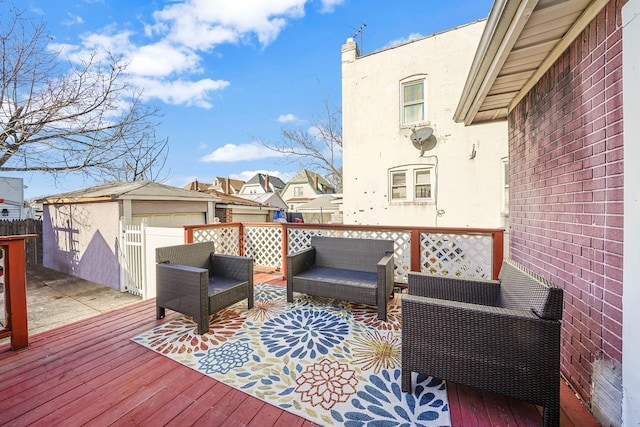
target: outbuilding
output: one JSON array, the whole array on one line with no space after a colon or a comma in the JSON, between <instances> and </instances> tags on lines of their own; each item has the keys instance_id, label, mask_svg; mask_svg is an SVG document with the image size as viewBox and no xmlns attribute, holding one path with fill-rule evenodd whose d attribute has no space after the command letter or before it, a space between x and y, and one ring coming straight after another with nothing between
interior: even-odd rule
<instances>
[{"instance_id":1,"label":"outbuilding","mask_svg":"<svg viewBox=\"0 0 640 427\"><path fill-rule=\"evenodd\" d=\"M110 183L77 191L49 196L40 200L43 205L43 263L46 267L105 285L115 289L121 289L121 234L124 226L144 222L151 227L179 227L186 225L213 223L215 215L215 204L221 200L214 196L190 191L150 181Z\"/></svg>"}]
</instances>

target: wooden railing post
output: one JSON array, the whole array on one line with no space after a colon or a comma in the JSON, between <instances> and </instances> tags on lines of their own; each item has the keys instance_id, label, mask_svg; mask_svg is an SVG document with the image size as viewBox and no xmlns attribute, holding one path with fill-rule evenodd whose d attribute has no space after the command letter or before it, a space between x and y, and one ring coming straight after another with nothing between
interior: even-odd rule
<instances>
[{"instance_id":1,"label":"wooden railing post","mask_svg":"<svg viewBox=\"0 0 640 427\"><path fill-rule=\"evenodd\" d=\"M421 262L420 239L420 231L414 228L411 232L411 263L410 270L416 272L421 272Z\"/></svg>"},{"instance_id":2,"label":"wooden railing post","mask_svg":"<svg viewBox=\"0 0 640 427\"><path fill-rule=\"evenodd\" d=\"M244 227L243 223L239 223L239 254L240 256L244 256L244 242L245 238L244 233Z\"/></svg>"},{"instance_id":3,"label":"wooden railing post","mask_svg":"<svg viewBox=\"0 0 640 427\"><path fill-rule=\"evenodd\" d=\"M184 228L185 234L185 242L186 244L190 244L194 242L194 228L192 227L186 227Z\"/></svg>"},{"instance_id":4,"label":"wooden railing post","mask_svg":"<svg viewBox=\"0 0 640 427\"><path fill-rule=\"evenodd\" d=\"M281 225L282 229L282 270L283 278L286 279L287 269L288 242L288 228L286 224L282 223Z\"/></svg>"},{"instance_id":5,"label":"wooden railing post","mask_svg":"<svg viewBox=\"0 0 640 427\"><path fill-rule=\"evenodd\" d=\"M493 241L493 279L498 280L499 275L503 261L504 255L504 230L497 230L492 233Z\"/></svg>"},{"instance_id":6,"label":"wooden railing post","mask_svg":"<svg viewBox=\"0 0 640 427\"><path fill-rule=\"evenodd\" d=\"M7 324L6 328L0 331L0 338L11 336L11 347L13 351L28 347L28 329L27 298L26 289L27 285L26 274L26 239L38 237L37 235L15 235L13 236L4 236L0 237L0 245L4 250L5 301L7 316Z\"/></svg>"}]
</instances>

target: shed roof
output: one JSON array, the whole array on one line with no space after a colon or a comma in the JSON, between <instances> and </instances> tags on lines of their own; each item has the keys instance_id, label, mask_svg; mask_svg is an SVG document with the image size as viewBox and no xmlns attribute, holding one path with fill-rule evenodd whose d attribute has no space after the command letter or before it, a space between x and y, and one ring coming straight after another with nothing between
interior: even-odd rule
<instances>
[{"instance_id":1,"label":"shed roof","mask_svg":"<svg viewBox=\"0 0 640 427\"><path fill-rule=\"evenodd\" d=\"M210 195L187 190L150 181L136 181L132 182L113 182L75 191L48 196L37 201L46 204L76 203L121 200L152 200L209 201L218 202L221 198Z\"/></svg>"}]
</instances>

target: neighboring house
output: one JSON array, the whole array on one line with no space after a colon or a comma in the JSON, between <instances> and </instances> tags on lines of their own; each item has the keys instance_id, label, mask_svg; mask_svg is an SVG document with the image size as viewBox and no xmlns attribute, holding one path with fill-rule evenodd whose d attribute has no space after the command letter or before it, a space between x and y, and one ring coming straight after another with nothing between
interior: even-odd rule
<instances>
[{"instance_id":1,"label":"neighboring house","mask_svg":"<svg viewBox=\"0 0 640 427\"><path fill-rule=\"evenodd\" d=\"M282 209L278 206L272 206L257 200L252 200L247 197L242 197L224 193L214 188L217 186L199 182L197 180L183 187L190 191L196 191L218 197L221 200L216 204L215 213L216 220L223 223L230 222L273 222L274 217L274 213ZM254 196L267 196L274 195L280 197L272 193L266 193Z\"/></svg>"},{"instance_id":2,"label":"neighboring house","mask_svg":"<svg viewBox=\"0 0 640 427\"><path fill-rule=\"evenodd\" d=\"M640 98L640 0L505 1L497 0L490 15L455 113L455 120L469 125L507 119L509 124L511 258L564 288L564 314L562 322L561 373L585 402L602 425L640 426L640 333L640 219Z\"/></svg>"},{"instance_id":3,"label":"neighboring house","mask_svg":"<svg viewBox=\"0 0 640 427\"><path fill-rule=\"evenodd\" d=\"M281 193L282 199L287 203L290 212L297 212L298 206L309 202L321 195L326 194L331 194L335 193L335 188L322 176L314 172L304 169L287 182Z\"/></svg>"},{"instance_id":4,"label":"neighboring house","mask_svg":"<svg viewBox=\"0 0 640 427\"><path fill-rule=\"evenodd\" d=\"M35 218L35 213L24 200L24 187L22 178L0 177L0 220L12 220L31 219Z\"/></svg>"},{"instance_id":5,"label":"neighboring house","mask_svg":"<svg viewBox=\"0 0 640 427\"><path fill-rule=\"evenodd\" d=\"M454 122L452 116L486 21L481 21L363 56L359 55L357 44L350 38L342 48L343 176L344 224L471 227L504 228L507 220L506 183L504 173L508 161L507 142L507 126L505 122L468 127Z\"/></svg>"},{"instance_id":6,"label":"neighboring house","mask_svg":"<svg viewBox=\"0 0 640 427\"><path fill-rule=\"evenodd\" d=\"M247 194L242 194L238 196L238 197L256 202L269 207L275 208L278 210L285 211L288 209L287 205L281 197L279 193L271 192L267 193Z\"/></svg>"},{"instance_id":7,"label":"neighboring house","mask_svg":"<svg viewBox=\"0 0 640 427\"><path fill-rule=\"evenodd\" d=\"M221 193L232 195L238 195L242 189L242 188L245 183L245 181L227 178L216 177L211 187L213 189Z\"/></svg>"},{"instance_id":8,"label":"neighboring house","mask_svg":"<svg viewBox=\"0 0 640 427\"><path fill-rule=\"evenodd\" d=\"M301 213L305 223L334 224L342 224L342 194L323 194L308 202L298 206L296 212Z\"/></svg>"},{"instance_id":9,"label":"neighboring house","mask_svg":"<svg viewBox=\"0 0 640 427\"><path fill-rule=\"evenodd\" d=\"M144 219L151 227L179 227L183 225L214 223L215 204L220 198L148 181L113 183L57 195L49 196L40 200L43 205L43 263L46 267L89 280L117 289L121 289L120 266L121 250L120 246L121 220L125 224L140 224Z\"/></svg>"},{"instance_id":10,"label":"neighboring house","mask_svg":"<svg viewBox=\"0 0 640 427\"><path fill-rule=\"evenodd\" d=\"M258 173L244 184L239 194L243 196L245 195L269 193L279 193L286 186L280 178L266 174Z\"/></svg>"}]
</instances>

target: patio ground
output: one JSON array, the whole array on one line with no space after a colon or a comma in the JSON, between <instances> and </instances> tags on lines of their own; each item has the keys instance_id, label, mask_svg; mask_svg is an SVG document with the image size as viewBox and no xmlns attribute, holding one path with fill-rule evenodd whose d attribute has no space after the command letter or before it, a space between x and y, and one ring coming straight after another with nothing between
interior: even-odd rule
<instances>
[{"instance_id":1,"label":"patio ground","mask_svg":"<svg viewBox=\"0 0 640 427\"><path fill-rule=\"evenodd\" d=\"M30 336L53 329L139 302L141 298L132 294L120 292L97 283L72 276L39 265L27 267L27 287L28 327ZM4 294L0 292L0 325L4 326ZM9 340L0 340L0 345Z\"/></svg>"},{"instance_id":2,"label":"patio ground","mask_svg":"<svg viewBox=\"0 0 640 427\"><path fill-rule=\"evenodd\" d=\"M129 338L166 320L156 321L154 301L141 302L140 298L42 267L30 268L28 274L30 348L17 352L10 351L5 341L0 341L0 403L0 424L29 425L51 425L64 420L72 425L84 425L88 423L151 425L208 425L309 426L313 424L264 403L135 344ZM541 425L541 408L449 382L448 390L453 426L492 426L499 425L530 426ZM561 427L594 426L599 425L562 380L561 399ZM281 274L256 273L255 281L284 285ZM177 314L170 312L168 320Z\"/></svg>"}]
</instances>

